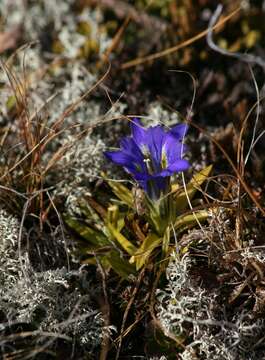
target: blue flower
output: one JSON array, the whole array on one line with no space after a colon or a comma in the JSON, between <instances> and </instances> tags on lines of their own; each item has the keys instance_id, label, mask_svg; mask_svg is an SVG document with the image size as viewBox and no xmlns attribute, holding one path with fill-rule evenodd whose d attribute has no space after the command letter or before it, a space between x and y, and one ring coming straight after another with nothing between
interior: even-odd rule
<instances>
[{"instance_id":1,"label":"blue flower","mask_svg":"<svg viewBox=\"0 0 265 360\"><path fill-rule=\"evenodd\" d=\"M144 129L139 119L134 118L131 125L132 136L123 138L120 142L120 150L105 152L105 156L113 162L124 167L125 170L130 173L139 184L146 192L151 199L157 200L161 195L169 191L170 177L174 174L188 169L191 166L187 160L182 159L182 156L186 150L186 146L182 143L187 130L187 124L179 124L167 131L160 125Z\"/></svg>"}]
</instances>

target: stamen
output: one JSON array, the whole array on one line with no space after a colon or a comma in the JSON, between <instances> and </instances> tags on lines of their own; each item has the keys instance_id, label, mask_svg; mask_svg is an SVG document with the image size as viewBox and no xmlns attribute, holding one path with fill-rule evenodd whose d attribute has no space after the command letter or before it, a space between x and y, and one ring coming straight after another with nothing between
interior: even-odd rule
<instances>
[{"instance_id":1,"label":"stamen","mask_svg":"<svg viewBox=\"0 0 265 360\"><path fill-rule=\"evenodd\" d=\"M162 169L166 169L167 167L167 159L165 151L163 149L161 159L161 167Z\"/></svg>"},{"instance_id":2,"label":"stamen","mask_svg":"<svg viewBox=\"0 0 265 360\"><path fill-rule=\"evenodd\" d=\"M146 164L147 169L149 173L149 174L153 174L152 162L150 158L146 158L142 161Z\"/></svg>"}]
</instances>

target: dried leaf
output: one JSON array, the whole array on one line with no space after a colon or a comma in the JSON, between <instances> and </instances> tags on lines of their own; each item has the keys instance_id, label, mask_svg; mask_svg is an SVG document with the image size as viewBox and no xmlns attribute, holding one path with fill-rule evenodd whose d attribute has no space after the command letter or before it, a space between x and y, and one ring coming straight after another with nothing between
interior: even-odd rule
<instances>
[{"instance_id":1,"label":"dried leaf","mask_svg":"<svg viewBox=\"0 0 265 360\"><path fill-rule=\"evenodd\" d=\"M111 187L114 193L117 197L131 208L133 208L134 202L132 194L130 190L126 187L120 183L111 181L108 182L108 183L110 187Z\"/></svg>"},{"instance_id":2,"label":"dried leaf","mask_svg":"<svg viewBox=\"0 0 265 360\"><path fill-rule=\"evenodd\" d=\"M0 54L9 49L15 48L19 39L21 35L21 30L19 26L18 26L16 27L15 27L11 30L5 32L1 32L0 35Z\"/></svg>"}]
</instances>

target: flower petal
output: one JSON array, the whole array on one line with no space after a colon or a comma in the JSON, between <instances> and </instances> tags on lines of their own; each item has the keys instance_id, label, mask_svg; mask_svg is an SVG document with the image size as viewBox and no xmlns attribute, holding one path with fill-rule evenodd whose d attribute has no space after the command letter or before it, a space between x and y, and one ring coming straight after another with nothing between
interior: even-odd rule
<instances>
[{"instance_id":1,"label":"flower petal","mask_svg":"<svg viewBox=\"0 0 265 360\"><path fill-rule=\"evenodd\" d=\"M168 179L164 178L166 177L158 176L160 177L157 177L155 181L156 183L156 184L160 190L164 191L166 188L168 183Z\"/></svg>"},{"instance_id":2,"label":"flower petal","mask_svg":"<svg viewBox=\"0 0 265 360\"><path fill-rule=\"evenodd\" d=\"M172 129L168 132L172 135L177 139L181 141L182 141L187 132L188 128L188 125L186 124L178 124L171 128Z\"/></svg>"},{"instance_id":3,"label":"flower petal","mask_svg":"<svg viewBox=\"0 0 265 360\"><path fill-rule=\"evenodd\" d=\"M168 179L167 179L163 177L153 177L153 178L149 180L145 180L139 181L140 186L144 189L150 199L155 200L159 199L160 195L161 195L161 191L163 192L166 190L168 182Z\"/></svg>"},{"instance_id":4,"label":"flower petal","mask_svg":"<svg viewBox=\"0 0 265 360\"><path fill-rule=\"evenodd\" d=\"M191 166L187 160L182 159L183 154L187 148L182 142L188 128L187 124L179 124L167 131L160 125L144 129L139 119L134 117L131 126L132 136L121 139L120 144L120 150L105 152L105 156L111 161L119 165L123 166L126 171L130 173L139 184L146 192L151 199L158 199L162 193L167 192L170 181L170 177L175 173L186 170Z\"/></svg>"},{"instance_id":5,"label":"flower petal","mask_svg":"<svg viewBox=\"0 0 265 360\"><path fill-rule=\"evenodd\" d=\"M111 161L119 165L125 166L126 167L131 165L134 160L131 156L131 155L123 151L111 151L107 152L104 152L104 155Z\"/></svg>"},{"instance_id":6,"label":"flower petal","mask_svg":"<svg viewBox=\"0 0 265 360\"><path fill-rule=\"evenodd\" d=\"M152 162L155 168L155 171L158 172L161 170L161 165L162 151L165 140L167 135L163 128L159 125L158 126L152 127L146 130L146 144L149 151Z\"/></svg>"},{"instance_id":7,"label":"flower petal","mask_svg":"<svg viewBox=\"0 0 265 360\"><path fill-rule=\"evenodd\" d=\"M189 169L190 165L188 161L184 159L179 159L181 160L178 160L174 163L173 163L166 169L173 173L178 172L184 171L188 169Z\"/></svg>"},{"instance_id":8,"label":"flower petal","mask_svg":"<svg viewBox=\"0 0 265 360\"><path fill-rule=\"evenodd\" d=\"M173 171L167 169L163 170L155 176L159 177L163 177L163 178L171 176L174 174L174 171Z\"/></svg>"},{"instance_id":9,"label":"flower petal","mask_svg":"<svg viewBox=\"0 0 265 360\"><path fill-rule=\"evenodd\" d=\"M140 181L146 181L150 180L154 178L155 177L151 175L146 172L134 172L133 177L134 175L135 180Z\"/></svg>"},{"instance_id":10,"label":"flower petal","mask_svg":"<svg viewBox=\"0 0 265 360\"><path fill-rule=\"evenodd\" d=\"M139 118L133 118L131 122L131 128L132 136L135 142L139 147L143 144L145 143L146 135L146 129L144 129Z\"/></svg>"},{"instance_id":11,"label":"flower petal","mask_svg":"<svg viewBox=\"0 0 265 360\"><path fill-rule=\"evenodd\" d=\"M167 168L173 163L177 160L180 159L185 152L187 148L187 146L185 144L181 143L173 136L169 133L168 133L166 137L165 142L163 148L163 150L165 153L167 164Z\"/></svg>"},{"instance_id":12,"label":"flower petal","mask_svg":"<svg viewBox=\"0 0 265 360\"><path fill-rule=\"evenodd\" d=\"M144 157L139 148L135 142L133 138L129 137L125 137L121 139L120 144L121 148L125 151L124 152L131 156L135 159L140 160L138 161L143 161Z\"/></svg>"}]
</instances>

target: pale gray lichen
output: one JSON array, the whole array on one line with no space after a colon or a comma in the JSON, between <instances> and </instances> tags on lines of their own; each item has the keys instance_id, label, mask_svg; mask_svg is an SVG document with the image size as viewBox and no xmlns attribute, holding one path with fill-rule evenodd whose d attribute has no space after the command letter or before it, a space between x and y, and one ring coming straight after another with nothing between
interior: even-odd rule
<instances>
[{"instance_id":1,"label":"pale gray lichen","mask_svg":"<svg viewBox=\"0 0 265 360\"><path fill-rule=\"evenodd\" d=\"M22 276L22 272L21 265L28 265L28 258L26 253L20 254L20 258L19 260L18 245L19 235L20 229L20 225L19 221L15 216L11 215L4 209L0 207L0 284L1 282L0 291L0 299L1 299L7 288L12 288L15 284L18 278Z\"/></svg>"},{"instance_id":2,"label":"pale gray lichen","mask_svg":"<svg viewBox=\"0 0 265 360\"><path fill-rule=\"evenodd\" d=\"M18 246L20 223L15 217L10 215L4 210L0 208L0 279L1 283L0 292L0 311L5 320L0 329L3 330L11 324L20 323L27 323L42 331L68 335L87 349L88 353L101 344L101 341L115 329L110 326L105 326L103 317L98 310L94 310L92 303L89 284L82 277L87 275L83 272L76 272L68 271L64 268L37 272L27 262L26 275L21 270L22 259L19 259ZM25 250L21 255L28 260ZM82 289L82 284L86 284L86 289Z\"/></svg>"},{"instance_id":3,"label":"pale gray lichen","mask_svg":"<svg viewBox=\"0 0 265 360\"><path fill-rule=\"evenodd\" d=\"M178 112L174 112L170 111L163 107L161 103L157 101L154 101L149 104L147 108L147 116L143 118L143 122L147 125L150 126L156 126L154 125L162 124L169 127L176 124L177 123L183 122L183 119Z\"/></svg>"},{"instance_id":4,"label":"pale gray lichen","mask_svg":"<svg viewBox=\"0 0 265 360\"><path fill-rule=\"evenodd\" d=\"M23 26L23 42L27 44L35 40L39 41L33 45L18 51L9 66L12 64L11 70L15 77L25 71L25 75L30 77L30 81L27 81L28 89L28 112L33 113L43 106L48 99L57 92L59 94L43 108L48 110L48 126L61 116L66 107L71 104L97 81L97 76L91 74L87 69L84 58L78 57L81 47L89 40L97 45L98 54L103 53L109 45L110 40L107 35L100 27L102 16L99 9L93 10L85 5L81 13L73 10L74 0L59 1L47 0L34 1L12 0L2 0L0 4L0 18L4 30L17 25ZM0 79L5 85L1 91L2 95L0 101L0 123L7 115L7 102L13 94L6 77L5 73L1 70ZM92 103L72 113L66 123L90 122L91 108L93 108L93 119L96 105ZM61 44L60 54L54 54L52 44L57 38ZM66 58L66 64L55 66L49 61L57 58ZM84 22L90 30L88 34L81 34L79 27ZM43 46L45 42L52 48L44 51ZM52 37L45 40L48 35ZM4 53L3 62L5 57Z\"/></svg>"},{"instance_id":5,"label":"pale gray lichen","mask_svg":"<svg viewBox=\"0 0 265 360\"><path fill-rule=\"evenodd\" d=\"M1 255L5 254L5 252L13 252L18 240L18 234L20 226L19 222L17 218L9 214L8 213L7 211L2 208L0 208L0 249ZM0 256L1 260L2 256Z\"/></svg>"},{"instance_id":6,"label":"pale gray lichen","mask_svg":"<svg viewBox=\"0 0 265 360\"><path fill-rule=\"evenodd\" d=\"M158 292L159 302L159 318L165 330L173 333L179 335L183 333L185 327L183 324L189 319L200 319L203 315L207 314L207 310L212 304L213 298L205 296L205 291L199 287L194 291L194 285L189 273L192 264L191 257L185 256L180 259L174 253L167 269L167 273L168 285L165 292ZM193 333L198 331L196 323L195 322L193 325Z\"/></svg>"},{"instance_id":7,"label":"pale gray lichen","mask_svg":"<svg viewBox=\"0 0 265 360\"><path fill-rule=\"evenodd\" d=\"M191 339L185 350L180 356L183 360L201 359L218 360L243 360L262 359L264 354L264 349L262 345L262 341L265 328L265 323L264 319L254 319L249 312L242 309L235 309L234 313L228 314L225 309L218 301L219 294L213 290L205 289L194 279L191 273L192 266L197 266L188 254L180 258L177 254L173 254L166 272L168 283L165 289L157 292L157 315L166 334L177 336L181 335L189 337Z\"/></svg>"},{"instance_id":8,"label":"pale gray lichen","mask_svg":"<svg viewBox=\"0 0 265 360\"><path fill-rule=\"evenodd\" d=\"M79 23L84 22L88 24L90 28L89 38L98 43L98 53L104 52L109 45L110 41L106 33L102 31L99 26L102 17L99 10L93 11L86 6L81 13L77 13L73 10L73 6L76 0L55 1L51 0L44 0L23 2L23 0L2 0L0 3L0 14L2 17L6 28L11 28L12 26L23 25L23 30L24 41L42 40L43 36L46 36L47 27L54 31L53 35L59 39L62 45L60 54L69 58L74 58L79 55L80 49L86 42L88 38L87 34L82 34L78 29Z\"/></svg>"},{"instance_id":9,"label":"pale gray lichen","mask_svg":"<svg viewBox=\"0 0 265 360\"><path fill-rule=\"evenodd\" d=\"M255 260L260 263L263 264L265 264L265 256L264 249L262 248L255 248L247 247L240 252L241 262L244 265L248 265L249 262Z\"/></svg>"},{"instance_id":10,"label":"pale gray lichen","mask_svg":"<svg viewBox=\"0 0 265 360\"><path fill-rule=\"evenodd\" d=\"M99 311L95 311L90 305L91 299L89 295L82 295L80 291L76 286L72 286L69 280L69 274L65 268L37 273L33 271L29 278L30 282L29 284L28 279L22 278L16 282L15 286L10 288L2 294L0 302L0 308L5 314L9 322L27 323L32 324L42 331L64 334L72 337L76 337L82 344L88 346L90 351L99 345L106 334L106 332L111 330L104 326L104 321Z\"/></svg>"},{"instance_id":11,"label":"pale gray lichen","mask_svg":"<svg viewBox=\"0 0 265 360\"><path fill-rule=\"evenodd\" d=\"M75 0L59 1L54 1L50 0L46 1L28 1L27 3L22 0L2 0L0 4L0 13L5 21L5 26L9 27L23 23L28 38L30 36L32 40L37 38L40 31L44 29L46 25L50 22L54 24L55 28L59 30L62 26L63 22L63 18L69 13L71 4L73 4Z\"/></svg>"},{"instance_id":12,"label":"pale gray lichen","mask_svg":"<svg viewBox=\"0 0 265 360\"><path fill-rule=\"evenodd\" d=\"M88 135L77 141L75 137L70 135L64 140L66 145L73 143L71 147L59 161L56 167L57 177L58 183L53 193L57 196L63 196L66 200L65 205L68 212L78 213L78 201L85 196L90 194L89 187L90 189L89 183L98 179L102 170L103 162L103 152L105 148L104 142L99 138Z\"/></svg>"}]
</instances>

